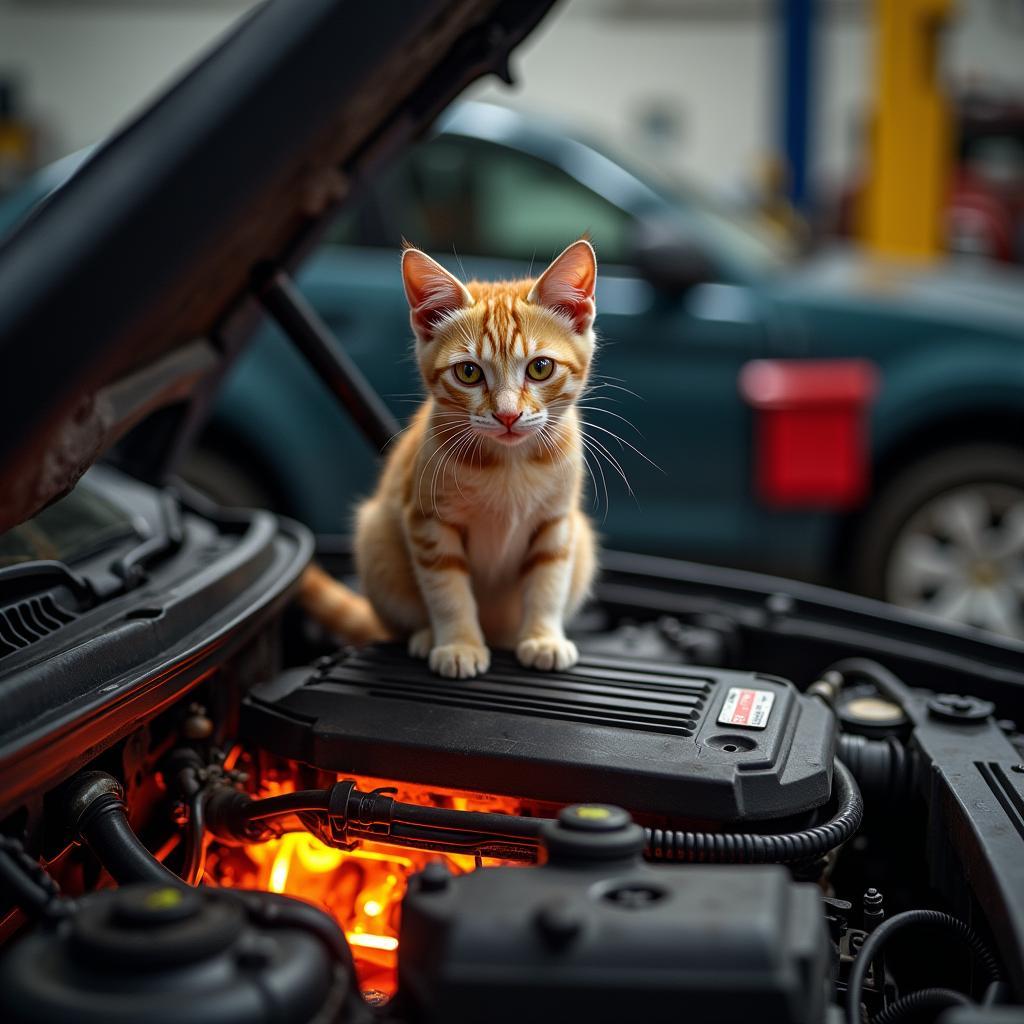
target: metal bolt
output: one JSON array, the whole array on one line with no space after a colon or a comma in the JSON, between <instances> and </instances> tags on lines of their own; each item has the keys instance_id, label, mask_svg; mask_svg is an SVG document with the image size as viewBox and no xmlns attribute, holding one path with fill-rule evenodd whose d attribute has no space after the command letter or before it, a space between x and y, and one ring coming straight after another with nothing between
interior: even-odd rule
<instances>
[{"instance_id":1,"label":"metal bolt","mask_svg":"<svg viewBox=\"0 0 1024 1024\"><path fill-rule=\"evenodd\" d=\"M885 920L885 914L883 896L876 888L872 887L866 890L862 899L862 913L864 930L870 933Z\"/></svg>"}]
</instances>

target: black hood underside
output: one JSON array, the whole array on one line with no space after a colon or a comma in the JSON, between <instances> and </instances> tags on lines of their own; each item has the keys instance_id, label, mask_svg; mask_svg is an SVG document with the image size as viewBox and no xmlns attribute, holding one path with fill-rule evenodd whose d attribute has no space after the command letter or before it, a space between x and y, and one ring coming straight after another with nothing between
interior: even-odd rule
<instances>
[{"instance_id":1,"label":"black hood underside","mask_svg":"<svg viewBox=\"0 0 1024 1024\"><path fill-rule=\"evenodd\" d=\"M83 472L121 436L157 409L173 408L143 445L146 475L158 480L199 420L222 371L251 331L259 314L251 291L265 275L294 267L361 182L422 131L469 82L490 70L507 77L508 52L534 27L553 0L376 0L371 4L329 0L270 0L254 11L145 113L104 145L0 249L0 417L0 533L25 519L71 488Z\"/></svg>"}]
</instances>

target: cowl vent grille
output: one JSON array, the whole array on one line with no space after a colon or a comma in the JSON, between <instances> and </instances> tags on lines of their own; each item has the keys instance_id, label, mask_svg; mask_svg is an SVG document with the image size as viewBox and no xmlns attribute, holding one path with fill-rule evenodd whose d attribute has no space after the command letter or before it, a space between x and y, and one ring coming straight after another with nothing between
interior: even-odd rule
<instances>
[{"instance_id":1,"label":"cowl vent grille","mask_svg":"<svg viewBox=\"0 0 1024 1024\"><path fill-rule=\"evenodd\" d=\"M0 609L0 659L27 648L74 620L77 616L58 604L51 594L46 594L27 599Z\"/></svg>"}]
</instances>

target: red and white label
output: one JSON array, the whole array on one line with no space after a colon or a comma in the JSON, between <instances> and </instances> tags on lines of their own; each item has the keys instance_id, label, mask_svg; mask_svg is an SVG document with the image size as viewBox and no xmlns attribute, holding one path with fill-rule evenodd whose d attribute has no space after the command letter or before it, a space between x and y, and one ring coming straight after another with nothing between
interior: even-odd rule
<instances>
[{"instance_id":1,"label":"red and white label","mask_svg":"<svg viewBox=\"0 0 1024 1024\"><path fill-rule=\"evenodd\" d=\"M755 729L764 729L767 725L776 694L770 691L737 687L731 687L728 692L720 714L717 720L718 724L737 726Z\"/></svg>"}]
</instances>

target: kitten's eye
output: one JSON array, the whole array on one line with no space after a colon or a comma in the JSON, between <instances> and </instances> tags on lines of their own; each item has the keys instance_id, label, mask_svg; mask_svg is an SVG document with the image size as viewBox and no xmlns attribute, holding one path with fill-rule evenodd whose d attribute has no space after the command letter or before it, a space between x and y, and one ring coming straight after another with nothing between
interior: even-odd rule
<instances>
[{"instance_id":1,"label":"kitten's eye","mask_svg":"<svg viewBox=\"0 0 1024 1024\"><path fill-rule=\"evenodd\" d=\"M527 370L527 374L532 380L541 381L548 379L554 371L555 365L554 361L548 358L541 357L531 361L528 365Z\"/></svg>"},{"instance_id":2,"label":"kitten's eye","mask_svg":"<svg viewBox=\"0 0 1024 1024\"><path fill-rule=\"evenodd\" d=\"M483 377L482 369L477 364L470 362L465 362L454 365L453 370L456 377L461 383L468 385L474 385L480 382Z\"/></svg>"}]
</instances>

